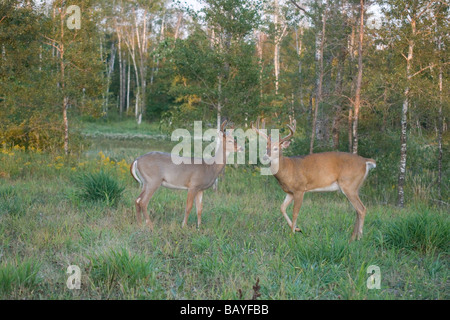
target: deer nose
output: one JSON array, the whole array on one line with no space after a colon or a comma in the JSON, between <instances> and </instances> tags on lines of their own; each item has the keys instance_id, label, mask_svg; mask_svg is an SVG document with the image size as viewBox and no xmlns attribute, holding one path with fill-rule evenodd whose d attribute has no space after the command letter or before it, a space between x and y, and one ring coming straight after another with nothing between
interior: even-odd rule
<instances>
[{"instance_id":1,"label":"deer nose","mask_svg":"<svg viewBox=\"0 0 450 320\"><path fill-rule=\"evenodd\" d=\"M268 161L269 159L269 157L266 153L263 157L264 162L265 161Z\"/></svg>"}]
</instances>

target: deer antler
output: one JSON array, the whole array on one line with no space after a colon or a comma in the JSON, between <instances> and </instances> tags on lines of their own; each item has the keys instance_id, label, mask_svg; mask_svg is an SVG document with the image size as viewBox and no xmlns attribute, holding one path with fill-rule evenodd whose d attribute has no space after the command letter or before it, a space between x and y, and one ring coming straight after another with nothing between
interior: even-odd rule
<instances>
[{"instance_id":1,"label":"deer antler","mask_svg":"<svg viewBox=\"0 0 450 320\"><path fill-rule=\"evenodd\" d=\"M289 116L290 124L291 127L292 125L294 132L296 129L296 120L293 116Z\"/></svg>"},{"instance_id":2,"label":"deer antler","mask_svg":"<svg viewBox=\"0 0 450 320\"><path fill-rule=\"evenodd\" d=\"M280 142L281 143L285 141L290 139L293 135L296 129L296 120L291 118L291 115L290 118L290 124L287 125L288 129L289 127L290 132L287 136L281 139Z\"/></svg>"},{"instance_id":3,"label":"deer antler","mask_svg":"<svg viewBox=\"0 0 450 320\"><path fill-rule=\"evenodd\" d=\"M235 128L235 124L233 123L231 123L231 126L225 131L227 131L227 135L232 135L233 133Z\"/></svg>"},{"instance_id":4,"label":"deer antler","mask_svg":"<svg viewBox=\"0 0 450 320\"><path fill-rule=\"evenodd\" d=\"M223 134L223 136L225 136L225 132L224 130L227 123L227 119L226 121L225 119L221 125L220 130Z\"/></svg>"},{"instance_id":5,"label":"deer antler","mask_svg":"<svg viewBox=\"0 0 450 320\"><path fill-rule=\"evenodd\" d=\"M257 127L254 126L253 122L251 122L251 128L261 136L268 141L270 141L270 134L269 136L259 130L259 122L260 118L258 117L257 123ZM262 130L263 129L265 128L265 124L264 117L262 120L263 126Z\"/></svg>"}]
</instances>

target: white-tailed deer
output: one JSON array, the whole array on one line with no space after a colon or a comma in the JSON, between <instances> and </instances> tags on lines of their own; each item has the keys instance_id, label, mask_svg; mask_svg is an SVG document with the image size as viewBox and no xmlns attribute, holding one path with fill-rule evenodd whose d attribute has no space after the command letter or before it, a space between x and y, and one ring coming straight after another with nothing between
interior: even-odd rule
<instances>
[{"instance_id":1,"label":"white-tailed deer","mask_svg":"<svg viewBox=\"0 0 450 320\"><path fill-rule=\"evenodd\" d=\"M292 157L284 157L281 151L289 146L291 138L295 131L296 124L294 119L288 127L290 132L287 136L276 141L272 141L270 135L267 135L252 124L252 129L267 140L265 159L270 161L270 169L283 190L287 195L281 207L281 211L293 232L301 230L296 225L297 218L303 201L304 193L322 191L335 191L340 190L350 201L357 213L356 220L350 242L362 238L363 227L366 209L359 197L359 190L368 174L369 170L376 167L376 160L364 158L355 154L340 152L328 152ZM294 199L292 222L285 210Z\"/></svg>"},{"instance_id":2,"label":"white-tailed deer","mask_svg":"<svg viewBox=\"0 0 450 320\"><path fill-rule=\"evenodd\" d=\"M144 215L146 225L152 229L154 228L147 212L147 206L153 194L161 185L167 188L174 189L184 189L188 191L187 196L187 201L184 218L182 225L184 227L187 223L188 217L193 205L194 199L197 212L197 226L200 227L202 210L202 201L203 191L212 186L220 173L224 170L226 163L226 159L231 152L240 151L240 147L235 141L231 134L227 135L223 132L227 121L223 121L219 134L219 143L214 158L207 161L197 159L191 158L179 164L172 163L172 156L170 153L156 152L151 152L139 157L131 164L130 171L135 180L139 182L143 190L135 202L138 224L141 224L142 215Z\"/></svg>"}]
</instances>

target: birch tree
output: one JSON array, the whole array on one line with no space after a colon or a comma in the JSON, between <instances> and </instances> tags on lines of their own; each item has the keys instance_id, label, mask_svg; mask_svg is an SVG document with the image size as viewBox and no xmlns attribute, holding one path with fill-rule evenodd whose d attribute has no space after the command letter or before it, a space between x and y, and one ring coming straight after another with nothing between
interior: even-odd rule
<instances>
[{"instance_id":1,"label":"birch tree","mask_svg":"<svg viewBox=\"0 0 450 320\"><path fill-rule=\"evenodd\" d=\"M316 58L318 62L317 73L317 85L315 103L314 108L314 112L312 124L312 129L310 143L310 154L314 153L314 146L316 130L318 114L318 111L323 98L322 90L323 90L324 64L323 60L326 37L327 8L327 4L321 3L320 7L321 15L321 31L318 37L320 41L317 48Z\"/></svg>"},{"instance_id":2,"label":"birch tree","mask_svg":"<svg viewBox=\"0 0 450 320\"><path fill-rule=\"evenodd\" d=\"M67 7L64 5L64 1L60 0L59 3L57 1L53 2L53 12L58 12L56 21L59 25L59 29L55 35L49 36L44 35L44 38L48 41L45 43L56 49L58 54L59 68L59 81L58 85L60 89L62 98L61 104L62 106L62 112L64 128L64 152L67 156L69 152L69 121L67 112L69 103L69 98L66 92L66 78L65 74L66 66L65 56L66 44L67 40L64 36L65 30L65 19L67 14L66 11Z\"/></svg>"},{"instance_id":3,"label":"birch tree","mask_svg":"<svg viewBox=\"0 0 450 320\"><path fill-rule=\"evenodd\" d=\"M438 169L437 180L438 200L441 204L443 200L442 191L442 179L443 147L443 139L445 120L445 107L448 109L448 95L445 95L444 90L444 73L448 67L448 52L444 48L448 46L448 33L449 29L448 10L448 5L442 4L433 8L433 18L436 50L437 78L438 100L437 138L438 152L438 163L437 165Z\"/></svg>"},{"instance_id":4,"label":"birch tree","mask_svg":"<svg viewBox=\"0 0 450 320\"><path fill-rule=\"evenodd\" d=\"M274 0L274 11L273 15L274 33L274 64L275 86L275 94L278 95L279 89L280 64L280 46L281 42L286 35L287 28L288 26L284 19L281 17L279 0Z\"/></svg>"},{"instance_id":5,"label":"birch tree","mask_svg":"<svg viewBox=\"0 0 450 320\"><path fill-rule=\"evenodd\" d=\"M403 93L403 100L401 112L400 152L397 195L397 206L404 207L405 201L405 186L407 163L407 147L408 125L408 111L410 106L412 95L411 91L413 78L429 67L422 68L416 71L418 65L415 60L415 47L416 43L424 33L429 27L429 23L425 20L432 5L436 5L436 2L426 0L414 1L415 0L403 1L390 0L385 2L389 6L385 12L387 17L391 19L391 23L389 26L396 38L400 39L400 43L394 41L393 43L400 44L400 53L405 62L404 71L404 75L405 81ZM403 43L407 45L402 46Z\"/></svg>"},{"instance_id":6,"label":"birch tree","mask_svg":"<svg viewBox=\"0 0 450 320\"><path fill-rule=\"evenodd\" d=\"M134 69L136 85L135 100L135 117L138 124L142 123L142 118L145 112L147 100L147 81L149 58L155 47L152 43L151 37L153 28L152 23L155 16L155 12L159 12L164 5L164 1L160 0L154 0L147 2L139 2L136 4L131 1L124 1L119 23L120 28L116 30L119 38L123 40ZM123 92L125 92L125 71L123 71L122 84ZM124 58L122 69L125 70ZM153 40L157 44L157 38Z\"/></svg>"},{"instance_id":7,"label":"birch tree","mask_svg":"<svg viewBox=\"0 0 450 320\"><path fill-rule=\"evenodd\" d=\"M361 101L361 92L363 69L363 51L364 29L364 13L365 11L364 0L360 0L359 38L358 49L358 70L356 82L356 86L354 102L353 125L353 131L352 129L353 137L352 152L357 155L358 152L358 131L359 113Z\"/></svg>"},{"instance_id":8,"label":"birch tree","mask_svg":"<svg viewBox=\"0 0 450 320\"><path fill-rule=\"evenodd\" d=\"M103 62L98 52L98 35L95 28L96 23L95 18L95 13L89 6L89 1L80 1L77 6L66 6L65 0L57 0L52 2L53 20L53 31L42 35L43 43L54 49L55 53L53 57L55 61L57 69L56 76L58 80L57 87L57 96L60 100L63 123L63 147L65 155L69 154L69 108L77 105L82 109L86 109L86 104L89 100L85 99L87 94L89 96L95 95L98 91L104 92L103 84L99 78L100 70L104 70ZM74 27L69 28L70 25L74 25ZM76 24L80 23L78 28Z\"/></svg>"}]
</instances>

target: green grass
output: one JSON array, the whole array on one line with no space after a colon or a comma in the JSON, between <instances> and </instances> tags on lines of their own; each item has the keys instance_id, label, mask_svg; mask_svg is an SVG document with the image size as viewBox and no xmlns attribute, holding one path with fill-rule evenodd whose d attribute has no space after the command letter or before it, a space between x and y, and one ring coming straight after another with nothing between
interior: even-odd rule
<instances>
[{"instance_id":1,"label":"green grass","mask_svg":"<svg viewBox=\"0 0 450 320\"><path fill-rule=\"evenodd\" d=\"M261 299L449 299L449 216L446 208L429 206L419 201L412 201L402 210L377 200L367 186L361 189L361 198L368 208L362 240L348 244L355 218L355 212L345 197L338 193L306 194L298 221L303 233L292 234L279 208L284 199L284 194L273 177L262 176L253 168L228 166L220 179L218 193L208 189L203 196L204 204L201 229L197 229L195 209L191 212L186 229L181 227L187 192L160 188L149 203L149 213L154 225L153 233L136 224L134 201L140 192L137 184L129 174L113 176L125 189L116 206L107 206L102 202L85 201L76 197L78 187L75 177L84 172L80 166L75 173L41 165L46 174L39 174L40 166L26 174L0 178L0 200L0 210L0 299L240 299L250 299L254 292L253 287L259 278ZM141 138L131 139L129 144L113 138L98 137L88 153L78 161L90 159L101 150L111 158L131 160L127 152L127 145L134 155L142 154L164 144L156 139L151 146L143 144ZM69 290L65 284L69 276L66 272L69 265L78 265L81 270L81 289ZM369 265L379 265L381 274L381 289L368 289L366 285Z\"/></svg>"},{"instance_id":2,"label":"green grass","mask_svg":"<svg viewBox=\"0 0 450 320\"><path fill-rule=\"evenodd\" d=\"M109 295L114 294L117 290L126 295L147 295L151 293L163 293L156 278L158 269L154 264L154 260L148 257L144 254L135 254L131 255L127 249L123 248L122 249L114 250L95 255L88 256L90 266L89 275L94 286Z\"/></svg>"},{"instance_id":3,"label":"green grass","mask_svg":"<svg viewBox=\"0 0 450 320\"><path fill-rule=\"evenodd\" d=\"M0 215L4 214L7 215L20 215L25 213L26 205L23 199L14 187L8 185L0 187Z\"/></svg>"},{"instance_id":4,"label":"green grass","mask_svg":"<svg viewBox=\"0 0 450 320\"><path fill-rule=\"evenodd\" d=\"M145 135L150 136L160 135L162 134L159 128L159 124L155 123L142 122L139 126L134 119L128 119L120 121L111 123L111 122L99 120L92 122L83 122L83 133L89 135L99 136L104 135L108 135L113 136L114 134L118 136L127 137L131 139L135 136Z\"/></svg>"},{"instance_id":5,"label":"green grass","mask_svg":"<svg viewBox=\"0 0 450 320\"><path fill-rule=\"evenodd\" d=\"M98 172L87 172L82 174L77 178L77 182L79 186L79 197L84 200L89 201L99 201L104 203L109 206L116 206L118 202L121 198L125 188L117 180L113 175L106 171L102 170Z\"/></svg>"},{"instance_id":6,"label":"green grass","mask_svg":"<svg viewBox=\"0 0 450 320\"><path fill-rule=\"evenodd\" d=\"M436 214L428 209L424 209L423 212L417 213L403 217L397 217L385 227L381 234L380 241L381 244L407 250L413 250L425 252L432 252L435 250L449 252L450 240L450 221L447 217Z\"/></svg>"},{"instance_id":7,"label":"green grass","mask_svg":"<svg viewBox=\"0 0 450 320\"><path fill-rule=\"evenodd\" d=\"M0 294L5 295L18 295L18 293L28 291L30 294L34 288L38 286L39 280L38 274L40 267L40 265L36 263L30 259L30 260L20 262L16 261L8 262L0 264Z\"/></svg>"}]
</instances>

